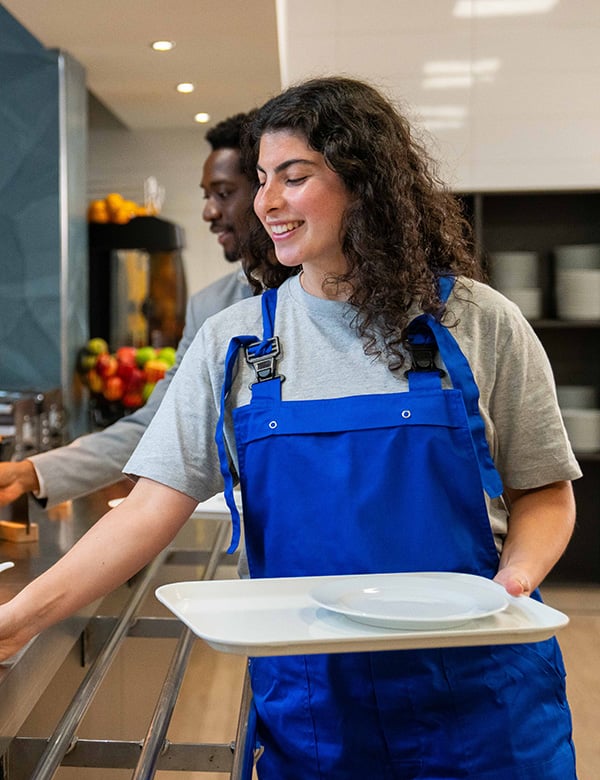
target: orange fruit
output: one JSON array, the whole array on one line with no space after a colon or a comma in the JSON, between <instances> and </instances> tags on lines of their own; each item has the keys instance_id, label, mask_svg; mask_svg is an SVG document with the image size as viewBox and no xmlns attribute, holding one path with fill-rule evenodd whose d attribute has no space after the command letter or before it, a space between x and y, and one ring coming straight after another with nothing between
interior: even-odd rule
<instances>
[{"instance_id":1,"label":"orange fruit","mask_svg":"<svg viewBox=\"0 0 600 780\"><path fill-rule=\"evenodd\" d=\"M122 204L124 200L123 196L118 193L111 193L106 196L105 201L106 205L108 209L111 213L116 211Z\"/></svg>"},{"instance_id":2,"label":"orange fruit","mask_svg":"<svg viewBox=\"0 0 600 780\"><path fill-rule=\"evenodd\" d=\"M110 218L108 208L104 200L94 200L89 205L87 215L88 221L93 222L108 222Z\"/></svg>"}]
</instances>

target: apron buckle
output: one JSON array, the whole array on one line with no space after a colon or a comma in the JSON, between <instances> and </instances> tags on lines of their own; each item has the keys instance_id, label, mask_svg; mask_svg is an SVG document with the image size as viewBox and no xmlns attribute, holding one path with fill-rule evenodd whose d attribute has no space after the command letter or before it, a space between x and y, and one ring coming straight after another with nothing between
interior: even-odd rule
<instances>
[{"instance_id":1,"label":"apron buckle","mask_svg":"<svg viewBox=\"0 0 600 780\"><path fill-rule=\"evenodd\" d=\"M278 376L276 370L276 359L280 354L281 351L278 337L271 337L271 338L251 344L245 348L245 356L248 363L253 366L256 376L256 381L254 384L270 380Z\"/></svg>"},{"instance_id":2,"label":"apron buckle","mask_svg":"<svg viewBox=\"0 0 600 780\"><path fill-rule=\"evenodd\" d=\"M410 349L412 360L410 371L419 372L437 372L441 378L447 373L435 364L435 356L438 348L435 344L428 344L426 343L420 344L410 343ZM404 373L408 374L408 371Z\"/></svg>"}]
</instances>

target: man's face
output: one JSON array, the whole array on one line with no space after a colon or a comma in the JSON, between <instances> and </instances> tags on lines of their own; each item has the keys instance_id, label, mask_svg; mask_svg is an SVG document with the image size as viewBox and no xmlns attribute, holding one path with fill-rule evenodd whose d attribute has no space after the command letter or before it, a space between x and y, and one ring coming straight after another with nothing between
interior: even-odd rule
<instances>
[{"instance_id":1,"label":"man's face","mask_svg":"<svg viewBox=\"0 0 600 780\"><path fill-rule=\"evenodd\" d=\"M231 263L240 260L240 245L246 229L247 220L253 197L251 182L242 173L240 167L240 152L236 149L219 149L211 153L204 163L201 187L204 191L205 203L202 217L211 225L210 230L217 235L219 243L223 248L226 259Z\"/></svg>"}]
</instances>

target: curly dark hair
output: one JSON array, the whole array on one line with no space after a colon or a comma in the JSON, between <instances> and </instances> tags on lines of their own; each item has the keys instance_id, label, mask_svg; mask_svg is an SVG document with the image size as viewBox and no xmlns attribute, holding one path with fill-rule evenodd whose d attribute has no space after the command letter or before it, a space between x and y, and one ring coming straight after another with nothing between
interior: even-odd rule
<instances>
[{"instance_id":1,"label":"curly dark hair","mask_svg":"<svg viewBox=\"0 0 600 780\"><path fill-rule=\"evenodd\" d=\"M205 135L206 140L210 145L213 152L222 149L240 149L242 132L245 125L256 113L256 108L246 113L239 113L231 116L221 121L207 131ZM256 177L255 171L252 180Z\"/></svg>"},{"instance_id":2,"label":"curly dark hair","mask_svg":"<svg viewBox=\"0 0 600 780\"><path fill-rule=\"evenodd\" d=\"M404 364L404 331L415 307L441 318L443 309L438 292L438 277L445 275L481 276L473 248L470 228L457 198L438 179L433 162L413 133L408 121L384 95L366 82L344 77L310 79L286 90L257 109L242 138L242 164L248 174L256 169L261 136L267 132L286 130L302 134L311 148L323 154L326 163L344 182L352 198L341 223L341 246L348 263L348 273L326 280L327 285L351 284L350 303L356 308L355 327L365 343L365 352L375 356L384 355L393 367ZM244 252L247 273L256 290L259 279L264 287L277 287L287 278L300 272L301 267L289 268L277 263L272 241L255 218Z\"/></svg>"}]
</instances>

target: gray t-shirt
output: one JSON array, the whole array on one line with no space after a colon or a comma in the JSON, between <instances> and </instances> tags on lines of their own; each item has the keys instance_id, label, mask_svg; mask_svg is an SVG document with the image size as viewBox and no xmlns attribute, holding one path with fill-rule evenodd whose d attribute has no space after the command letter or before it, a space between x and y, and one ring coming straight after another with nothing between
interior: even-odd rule
<instances>
[{"instance_id":1,"label":"gray t-shirt","mask_svg":"<svg viewBox=\"0 0 600 780\"><path fill-rule=\"evenodd\" d=\"M534 488L559 480L571 480L581 475L567 438L557 402L551 369L546 354L532 329L515 305L485 284L460 279L448 302L453 334L472 368L480 393L480 408L491 453L505 485L516 489ZM189 348L158 411L125 468L125 473L155 479L202 502L223 489L214 437L218 417L226 351L231 337L243 334L262 336L261 301L259 297L245 300L208 319ZM384 361L365 355L362 343L351 326L353 310L344 302L321 299L304 292L296 275L279 288L275 330L283 347L277 370L286 377L282 385L282 400L329 398L361 394L402 392L409 388L403 370L391 372ZM249 403L254 371L241 356L229 400L229 409ZM506 532L507 512L501 499L487 502L498 549ZM237 463L230 416L225 417L225 440L234 469Z\"/></svg>"}]
</instances>

